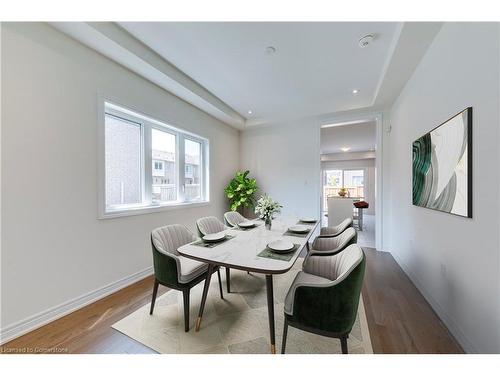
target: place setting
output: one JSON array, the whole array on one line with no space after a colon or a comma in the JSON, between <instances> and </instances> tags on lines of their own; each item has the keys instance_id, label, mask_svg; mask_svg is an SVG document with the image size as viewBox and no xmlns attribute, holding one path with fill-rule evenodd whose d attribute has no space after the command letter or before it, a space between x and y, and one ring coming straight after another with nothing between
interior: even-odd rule
<instances>
[{"instance_id":1,"label":"place setting","mask_svg":"<svg viewBox=\"0 0 500 375\"><path fill-rule=\"evenodd\" d=\"M216 233L208 234L203 236L203 237L192 243L192 245L194 245L202 247L212 248L217 246L237 236L230 235L224 232L218 232Z\"/></svg>"},{"instance_id":2,"label":"place setting","mask_svg":"<svg viewBox=\"0 0 500 375\"><path fill-rule=\"evenodd\" d=\"M237 224L237 226L232 228L232 229L246 231L251 230L257 228L260 224L255 221L251 220L247 220Z\"/></svg>"},{"instance_id":3,"label":"place setting","mask_svg":"<svg viewBox=\"0 0 500 375\"><path fill-rule=\"evenodd\" d=\"M300 219L298 223L289 227L288 228L283 234L285 236L290 236L301 237L306 238L309 233L312 229L311 225L307 225L302 223L307 223L311 224L313 219L309 219L303 218L305 219Z\"/></svg>"},{"instance_id":4,"label":"place setting","mask_svg":"<svg viewBox=\"0 0 500 375\"><path fill-rule=\"evenodd\" d=\"M296 244L288 240L284 239L278 239L267 244L266 248L257 255L260 257L268 258L277 260L288 261L293 257L295 253L301 246L300 244Z\"/></svg>"},{"instance_id":5,"label":"place setting","mask_svg":"<svg viewBox=\"0 0 500 375\"><path fill-rule=\"evenodd\" d=\"M318 220L312 217L304 217L299 219L298 224L306 224L313 225L317 223L318 221Z\"/></svg>"}]
</instances>

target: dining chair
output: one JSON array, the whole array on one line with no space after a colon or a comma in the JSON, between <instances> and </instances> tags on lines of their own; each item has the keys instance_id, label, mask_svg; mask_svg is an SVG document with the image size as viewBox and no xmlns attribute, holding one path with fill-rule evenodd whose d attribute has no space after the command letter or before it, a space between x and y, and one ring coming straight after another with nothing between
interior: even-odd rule
<instances>
[{"instance_id":1,"label":"dining chair","mask_svg":"<svg viewBox=\"0 0 500 375\"><path fill-rule=\"evenodd\" d=\"M192 287L205 280L208 272L208 265L182 256L178 253L177 249L181 246L196 240L196 238L191 231L184 226L177 224L172 224L154 229L151 234L151 239L155 280L150 310L150 315L153 314L159 284L166 286L170 288L182 291L183 295L185 332L189 332L189 309L190 291ZM219 287L221 299L223 299L222 285L219 267L215 267L214 272L216 270L218 275Z\"/></svg>"},{"instance_id":2,"label":"dining chair","mask_svg":"<svg viewBox=\"0 0 500 375\"><path fill-rule=\"evenodd\" d=\"M350 245L357 243L357 232L353 227L349 227L340 234L334 237L325 236L317 236L313 242L307 255L333 255L339 253Z\"/></svg>"},{"instance_id":3,"label":"dining chair","mask_svg":"<svg viewBox=\"0 0 500 375\"><path fill-rule=\"evenodd\" d=\"M340 339L342 354L348 354L347 340L356 319L365 268L365 257L363 251L359 245L353 244L340 253L330 256L310 256L304 261L302 270L296 276L285 298L284 315L284 326L282 346L282 354L285 353L288 328L290 326L315 334Z\"/></svg>"},{"instance_id":4,"label":"dining chair","mask_svg":"<svg viewBox=\"0 0 500 375\"><path fill-rule=\"evenodd\" d=\"M224 218L226 225L233 227L237 227L241 222L247 221L247 219L238 212L234 211L229 211L224 214Z\"/></svg>"},{"instance_id":5,"label":"dining chair","mask_svg":"<svg viewBox=\"0 0 500 375\"><path fill-rule=\"evenodd\" d=\"M229 228L223 224L219 219L213 216L209 216L207 217L199 218L196 222L197 229L200 237L202 237L208 234L217 233ZM226 267L225 266L226 278L227 293L230 293L230 268Z\"/></svg>"},{"instance_id":6,"label":"dining chair","mask_svg":"<svg viewBox=\"0 0 500 375\"><path fill-rule=\"evenodd\" d=\"M353 222L352 218L346 218L339 224L335 226L331 227L322 227L320 230L320 236L325 236L333 237L338 235L348 228L353 226Z\"/></svg>"}]
</instances>

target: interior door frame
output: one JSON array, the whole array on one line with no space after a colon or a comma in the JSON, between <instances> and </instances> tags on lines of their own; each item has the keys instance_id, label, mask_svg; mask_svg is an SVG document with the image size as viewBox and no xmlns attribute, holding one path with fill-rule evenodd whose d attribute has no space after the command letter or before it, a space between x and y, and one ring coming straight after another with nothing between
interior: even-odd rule
<instances>
[{"instance_id":1,"label":"interior door frame","mask_svg":"<svg viewBox=\"0 0 500 375\"><path fill-rule=\"evenodd\" d=\"M384 220L383 203L383 151L384 120L382 112L372 112L354 111L348 114L334 115L336 114L322 116L319 120L318 133L319 140L321 137L321 128L333 125L346 125L369 121L375 121L376 127L376 133L375 164L376 171L375 176L375 246L377 250L383 250L383 224ZM321 168L321 153L318 144L318 151L321 175L321 183L320 187L322 196L323 184L322 180L323 168ZM320 201L320 216L323 203Z\"/></svg>"}]
</instances>

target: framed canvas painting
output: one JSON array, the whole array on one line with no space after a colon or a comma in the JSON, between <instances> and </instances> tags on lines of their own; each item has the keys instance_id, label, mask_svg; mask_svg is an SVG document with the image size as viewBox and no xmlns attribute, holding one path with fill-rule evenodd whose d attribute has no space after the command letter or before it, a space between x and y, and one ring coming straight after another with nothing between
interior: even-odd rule
<instances>
[{"instance_id":1,"label":"framed canvas painting","mask_svg":"<svg viewBox=\"0 0 500 375\"><path fill-rule=\"evenodd\" d=\"M471 218L472 214L472 107L469 107L438 126L413 142L412 152L413 156L413 204L419 206Z\"/></svg>"}]
</instances>

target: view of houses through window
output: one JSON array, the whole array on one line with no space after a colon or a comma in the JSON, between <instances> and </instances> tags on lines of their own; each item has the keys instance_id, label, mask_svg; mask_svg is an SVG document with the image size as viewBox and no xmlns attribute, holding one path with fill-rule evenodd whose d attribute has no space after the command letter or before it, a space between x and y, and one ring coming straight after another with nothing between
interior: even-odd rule
<instances>
[{"instance_id":1,"label":"view of houses through window","mask_svg":"<svg viewBox=\"0 0 500 375\"><path fill-rule=\"evenodd\" d=\"M323 206L326 210L327 204L327 198L330 196L338 196L338 193L341 188L346 188L348 197L364 198L365 193L364 190L364 170L349 170L335 169L333 170L325 170L323 174Z\"/></svg>"},{"instance_id":2,"label":"view of houses through window","mask_svg":"<svg viewBox=\"0 0 500 375\"><path fill-rule=\"evenodd\" d=\"M207 141L169 126L164 127L132 114L128 111L122 113L114 106L106 110L105 121L105 211L126 209L130 206L153 206L204 200L205 193L203 187L204 170L203 157ZM151 155L151 164L144 169L144 162L149 160L145 155Z\"/></svg>"}]
</instances>

